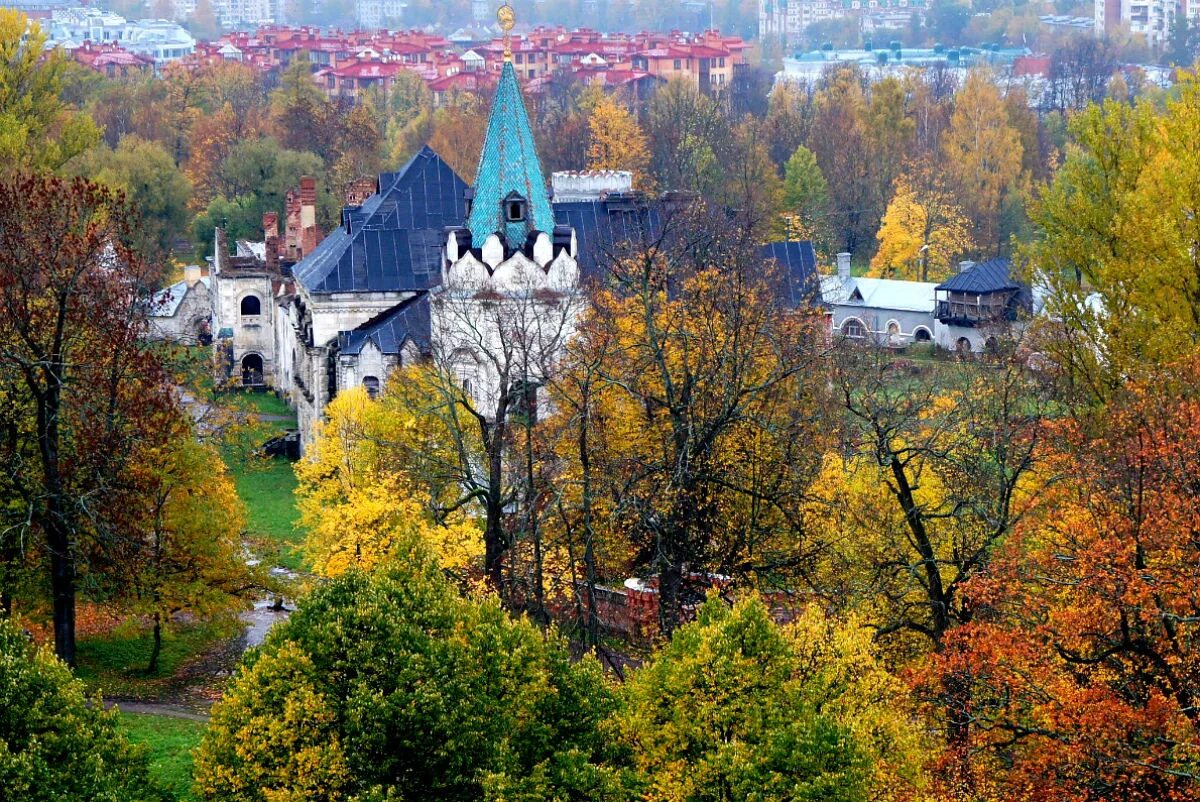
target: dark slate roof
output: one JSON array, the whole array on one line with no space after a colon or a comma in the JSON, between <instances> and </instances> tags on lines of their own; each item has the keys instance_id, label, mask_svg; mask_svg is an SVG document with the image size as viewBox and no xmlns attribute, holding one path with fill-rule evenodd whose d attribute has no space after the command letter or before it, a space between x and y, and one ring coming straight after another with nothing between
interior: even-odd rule
<instances>
[{"instance_id":1,"label":"dark slate roof","mask_svg":"<svg viewBox=\"0 0 1200 802\"><path fill-rule=\"evenodd\" d=\"M782 273L780 291L783 301L793 308L812 303L821 303L820 281L816 268L816 256L812 243L808 241L785 241L768 243L761 248L764 261L774 259L778 264Z\"/></svg>"},{"instance_id":2,"label":"dark slate roof","mask_svg":"<svg viewBox=\"0 0 1200 802\"><path fill-rule=\"evenodd\" d=\"M422 354L430 352L431 331L429 301L427 293L423 293L407 300L353 330L342 334L341 354L359 355L367 342L373 342L384 355L398 355L406 342L412 342Z\"/></svg>"},{"instance_id":3,"label":"dark slate roof","mask_svg":"<svg viewBox=\"0 0 1200 802\"><path fill-rule=\"evenodd\" d=\"M956 274L946 281L936 286L936 290L983 294L1011 290L1023 290L1024 286L1010 277L1011 260L1000 258L974 264L969 268Z\"/></svg>"},{"instance_id":4,"label":"dark slate roof","mask_svg":"<svg viewBox=\"0 0 1200 802\"><path fill-rule=\"evenodd\" d=\"M465 217L464 194L467 186L434 151L425 146L400 172L380 174L378 191L359 208L349 207L343 211L342 225L327 236L316 248L293 268L294 277L311 293L424 290L438 283L445 226L460 225Z\"/></svg>"},{"instance_id":5,"label":"dark slate roof","mask_svg":"<svg viewBox=\"0 0 1200 802\"><path fill-rule=\"evenodd\" d=\"M573 226L578 243L578 261L583 278L601 282L605 281L603 264L607 257L626 248L636 248L660 236L661 216L654 204L632 203L624 199L594 201L573 201L553 204L557 224ZM781 267L785 281L780 289L783 301L792 307L820 302L819 278L816 271L816 256L811 241L768 243L762 247L762 259L775 259Z\"/></svg>"},{"instance_id":6,"label":"dark slate roof","mask_svg":"<svg viewBox=\"0 0 1200 802\"><path fill-rule=\"evenodd\" d=\"M606 258L622 248L636 247L649 241L659 234L660 222L658 211L652 206L642 203L635 204L617 201L599 200L595 201L573 201L553 204L556 225L569 225L574 229L578 245L577 261L582 275L585 279L602 280L603 264Z\"/></svg>"}]
</instances>

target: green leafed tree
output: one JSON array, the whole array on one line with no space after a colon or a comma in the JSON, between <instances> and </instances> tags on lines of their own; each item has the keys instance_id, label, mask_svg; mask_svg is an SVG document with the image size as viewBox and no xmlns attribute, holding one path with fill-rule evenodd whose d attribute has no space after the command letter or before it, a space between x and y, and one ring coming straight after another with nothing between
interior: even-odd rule
<instances>
[{"instance_id":1,"label":"green leafed tree","mask_svg":"<svg viewBox=\"0 0 1200 802\"><path fill-rule=\"evenodd\" d=\"M699 610L696 621L677 629L670 642L650 664L635 673L626 686L627 706L617 729L633 754L632 759L644 784L643 798L655 802L702 802L724 800L863 802L870 798L870 763L866 752L848 728L820 710L819 683L806 683L800 658L760 600L739 601L732 609L714 595Z\"/></svg>"},{"instance_id":2,"label":"green leafed tree","mask_svg":"<svg viewBox=\"0 0 1200 802\"><path fill-rule=\"evenodd\" d=\"M123 802L164 802L171 797L150 778L145 749L132 746L118 728L118 712L104 710L98 700L87 697L82 683L71 676L70 670L47 649L35 647L26 635L13 624L0 618L0 796L7 802L59 802L63 800L119 800Z\"/></svg>"},{"instance_id":3,"label":"green leafed tree","mask_svg":"<svg viewBox=\"0 0 1200 802\"><path fill-rule=\"evenodd\" d=\"M824 242L828 235L828 211L829 195L828 186L813 152L801 144L786 162L783 186L783 203L785 214L796 215L807 237Z\"/></svg>"},{"instance_id":4,"label":"green leafed tree","mask_svg":"<svg viewBox=\"0 0 1200 802\"><path fill-rule=\"evenodd\" d=\"M121 138L115 150L102 145L91 150L72 163L74 172L113 189L122 190L132 206L139 213L139 223L136 232L136 247L149 258L160 262L171 253L174 242L182 237L186 239L190 216L186 207L192 193L190 183L161 144L130 135Z\"/></svg>"},{"instance_id":5,"label":"green leafed tree","mask_svg":"<svg viewBox=\"0 0 1200 802\"><path fill-rule=\"evenodd\" d=\"M36 24L31 25L25 15L16 10L0 8L0 173L19 170L56 170L72 158L85 151L99 140L100 131L92 120L63 101L62 96L65 61L60 51L44 52L47 37Z\"/></svg>"},{"instance_id":6,"label":"green leafed tree","mask_svg":"<svg viewBox=\"0 0 1200 802\"><path fill-rule=\"evenodd\" d=\"M617 704L595 661L572 662L563 641L546 636L526 620L512 620L494 600L478 601L461 598L440 574L435 560L421 547L411 543L395 561L368 574L352 571L316 589L285 624L275 627L263 648L248 655L233 687L213 710L213 720L196 756L196 791L207 800L563 799L618 799L617 772L603 768L598 758L605 747L598 728Z\"/></svg>"}]
</instances>

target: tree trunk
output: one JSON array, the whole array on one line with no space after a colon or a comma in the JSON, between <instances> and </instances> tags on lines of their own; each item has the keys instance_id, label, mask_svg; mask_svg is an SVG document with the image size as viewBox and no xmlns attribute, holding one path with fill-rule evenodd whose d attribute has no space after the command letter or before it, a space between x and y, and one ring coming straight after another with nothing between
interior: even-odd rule
<instances>
[{"instance_id":1,"label":"tree trunk","mask_svg":"<svg viewBox=\"0 0 1200 802\"><path fill-rule=\"evenodd\" d=\"M683 592L683 577L681 568L674 559L669 557L664 559L659 572L659 620L661 632L668 640L681 622L681 616L680 612Z\"/></svg>"},{"instance_id":2,"label":"tree trunk","mask_svg":"<svg viewBox=\"0 0 1200 802\"><path fill-rule=\"evenodd\" d=\"M157 611L154 616L153 635L153 646L152 651L146 673L152 675L158 672L158 663L161 651L162 642L161 627L161 615Z\"/></svg>"},{"instance_id":3,"label":"tree trunk","mask_svg":"<svg viewBox=\"0 0 1200 802\"><path fill-rule=\"evenodd\" d=\"M50 513L46 526L51 566L51 586L53 601L53 619L56 655L69 666L74 667L76 658L75 625L75 610L76 574L69 534L56 511ZM52 499L52 507L58 506Z\"/></svg>"},{"instance_id":4,"label":"tree trunk","mask_svg":"<svg viewBox=\"0 0 1200 802\"><path fill-rule=\"evenodd\" d=\"M590 643L598 652L600 643L599 630L599 619L596 603L595 589L597 580L597 573L592 515L590 448L588 433L588 428L590 423L586 398L585 405L581 415L578 441L581 469L581 500L583 517L584 547L584 563L586 576L587 612L586 628Z\"/></svg>"},{"instance_id":5,"label":"tree trunk","mask_svg":"<svg viewBox=\"0 0 1200 802\"><path fill-rule=\"evenodd\" d=\"M536 622L544 628L548 622L544 599L544 571L541 535L537 520L533 444L532 432L533 420L527 420L525 428L526 493L527 533L533 539L534 555L534 575L533 579L534 607L533 613Z\"/></svg>"}]
</instances>

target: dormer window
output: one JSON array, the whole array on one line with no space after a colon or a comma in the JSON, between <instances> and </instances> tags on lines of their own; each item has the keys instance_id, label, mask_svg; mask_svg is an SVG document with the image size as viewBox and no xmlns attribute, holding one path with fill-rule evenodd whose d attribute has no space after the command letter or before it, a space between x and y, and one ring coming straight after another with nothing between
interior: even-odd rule
<instances>
[{"instance_id":1,"label":"dormer window","mask_svg":"<svg viewBox=\"0 0 1200 802\"><path fill-rule=\"evenodd\" d=\"M511 223L525 221L528 211L528 201L514 190L506 196L503 201L503 209L505 221Z\"/></svg>"}]
</instances>

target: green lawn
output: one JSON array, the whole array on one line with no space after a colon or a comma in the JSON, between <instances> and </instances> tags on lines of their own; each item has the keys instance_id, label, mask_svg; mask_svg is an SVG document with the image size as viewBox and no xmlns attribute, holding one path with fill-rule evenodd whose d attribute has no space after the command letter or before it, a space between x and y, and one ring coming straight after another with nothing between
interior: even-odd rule
<instances>
[{"instance_id":1,"label":"green lawn","mask_svg":"<svg viewBox=\"0 0 1200 802\"><path fill-rule=\"evenodd\" d=\"M157 701L169 689L171 678L183 663L204 651L214 644L237 635L241 630L241 625L234 617L170 627L164 633L158 671L150 676L145 671L152 648L152 636L150 628L137 621L132 620L103 635L80 639L77 646L76 676L85 682L91 690L99 690L105 695Z\"/></svg>"},{"instance_id":2,"label":"green lawn","mask_svg":"<svg viewBox=\"0 0 1200 802\"><path fill-rule=\"evenodd\" d=\"M302 570L304 566L300 548L303 538L295 526L298 517L294 494L297 482L291 463L284 458L262 458L229 459L230 472L234 479L237 491L246 506L248 534L261 550L264 559L294 570Z\"/></svg>"},{"instance_id":3,"label":"green lawn","mask_svg":"<svg viewBox=\"0 0 1200 802\"><path fill-rule=\"evenodd\" d=\"M191 788L193 765L191 751L199 742L207 725L200 722L164 716L121 712L121 723L130 741L148 745L152 775L170 789L177 800L192 800Z\"/></svg>"},{"instance_id":4,"label":"green lawn","mask_svg":"<svg viewBox=\"0 0 1200 802\"><path fill-rule=\"evenodd\" d=\"M296 413L289 407L286 402L270 392L256 392L236 390L223 391L217 399L218 403L229 408L238 410L288 419L283 421L271 421L272 428L296 428Z\"/></svg>"}]
</instances>

